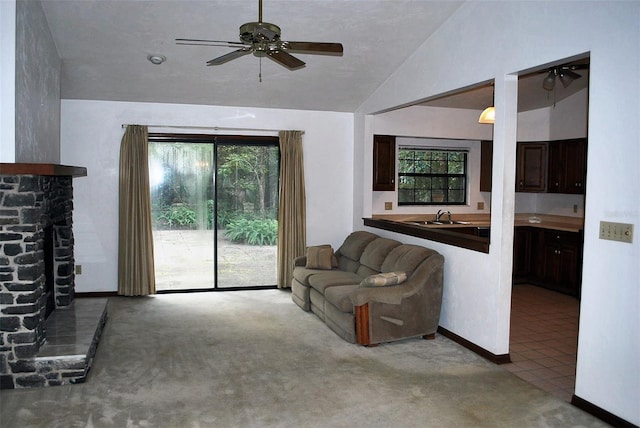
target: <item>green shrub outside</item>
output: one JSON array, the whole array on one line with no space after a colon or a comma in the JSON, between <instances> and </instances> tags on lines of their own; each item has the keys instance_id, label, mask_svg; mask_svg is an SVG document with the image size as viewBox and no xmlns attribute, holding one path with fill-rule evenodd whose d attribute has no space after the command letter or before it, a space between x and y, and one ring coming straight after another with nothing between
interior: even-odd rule
<instances>
[{"instance_id":1,"label":"green shrub outside","mask_svg":"<svg viewBox=\"0 0 640 428\"><path fill-rule=\"evenodd\" d=\"M275 245L277 241L278 227L278 221L272 218L260 218L253 214L240 213L230 210L226 210L218 212L218 228L225 230L226 237L233 242L244 243L251 245ZM196 211L186 204L175 204L160 210L155 220L155 229L196 229L198 221ZM207 224L209 231L213 225L213 201L209 199L208 204Z\"/></svg>"},{"instance_id":2,"label":"green shrub outside","mask_svg":"<svg viewBox=\"0 0 640 428\"><path fill-rule=\"evenodd\" d=\"M250 245L275 245L277 241L278 228L278 224L277 220L271 219L261 219L239 218L229 222L226 227L225 234L232 242L239 242L246 243Z\"/></svg>"},{"instance_id":3,"label":"green shrub outside","mask_svg":"<svg viewBox=\"0 0 640 428\"><path fill-rule=\"evenodd\" d=\"M197 217L196 212L187 205L181 204L175 204L167 207L160 211L156 220L158 224L170 229L177 228L195 228L197 221Z\"/></svg>"}]
</instances>

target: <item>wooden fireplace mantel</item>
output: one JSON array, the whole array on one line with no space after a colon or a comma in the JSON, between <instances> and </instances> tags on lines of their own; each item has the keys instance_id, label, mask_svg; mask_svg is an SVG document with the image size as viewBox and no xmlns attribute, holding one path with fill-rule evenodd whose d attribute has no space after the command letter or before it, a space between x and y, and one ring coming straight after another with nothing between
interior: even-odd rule
<instances>
[{"instance_id":1,"label":"wooden fireplace mantel","mask_svg":"<svg viewBox=\"0 0 640 428\"><path fill-rule=\"evenodd\" d=\"M55 176L62 176L83 177L87 175L87 171L86 167L71 166L45 163L0 163L0 175L32 175Z\"/></svg>"}]
</instances>

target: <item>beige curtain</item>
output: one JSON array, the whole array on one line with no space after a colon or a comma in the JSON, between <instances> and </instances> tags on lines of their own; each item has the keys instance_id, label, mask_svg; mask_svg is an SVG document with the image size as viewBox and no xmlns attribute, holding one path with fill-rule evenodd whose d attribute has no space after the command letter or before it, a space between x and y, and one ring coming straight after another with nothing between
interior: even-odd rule
<instances>
[{"instance_id":1,"label":"beige curtain","mask_svg":"<svg viewBox=\"0 0 640 428\"><path fill-rule=\"evenodd\" d=\"M118 294L128 296L143 296L155 293L154 261L148 164L148 131L146 126L128 125L122 139L120 153L119 210L119 240L118 263Z\"/></svg>"},{"instance_id":2,"label":"beige curtain","mask_svg":"<svg viewBox=\"0 0 640 428\"><path fill-rule=\"evenodd\" d=\"M278 266L278 288L289 288L291 285L294 257L304 255L306 246L306 202L303 161L302 138L303 131L279 131L279 142L281 155L280 164L280 179L278 225L278 252L277 256Z\"/></svg>"}]
</instances>

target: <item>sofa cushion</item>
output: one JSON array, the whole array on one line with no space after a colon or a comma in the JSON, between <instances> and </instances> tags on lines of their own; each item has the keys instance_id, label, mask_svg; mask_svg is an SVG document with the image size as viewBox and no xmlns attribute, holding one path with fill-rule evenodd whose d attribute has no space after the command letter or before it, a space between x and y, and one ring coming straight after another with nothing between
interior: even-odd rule
<instances>
[{"instance_id":1,"label":"sofa cushion","mask_svg":"<svg viewBox=\"0 0 640 428\"><path fill-rule=\"evenodd\" d=\"M353 305L349 297L352 292L360 286L356 284L351 285L335 286L326 289L325 293L325 297L326 301L330 303L337 308L342 312L349 313L353 313Z\"/></svg>"},{"instance_id":2,"label":"sofa cushion","mask_svg":"<svg viewBox=\"0 0 640 428\"><path fill-rule=\"evenodd\" d=\"M381 272L387 272L400 271L406 273L407 277L411 277L415 269L427 258L433 254L436 254L436 251L415 245L408 244L404 244L397 247L392 250L382 264Z\"/></svg>"},{"instance_id":3,"label":"sofa cushion","mask_svg":"<svg viewBox=\"0 0 640 428\"><path fill-rule=\"evenodd\" d=\"M378 287L395 285L403 283L407 278L406 272L384 272L379 274L369 276L362 280L360 284L361 287Z\"/></svg>"},{"instance_id":4,"label":"sofa cushion","mask_svg":"<svg viewBox=\"0 0 640 428\"><path fill-rule=\"evenodd\" d=\"M372 233L364 231L356 231L349 235L336 253L339 257L338 258L341 270L346 270L354 273L359 266L359 261L364 250L370 242L379 237ZM350 260L341 260L345 258Z\"/></svg>"},{"instance_id":5,"label":"sofa cushion","mask_svg":"<svg viewBox=\"0 0 640 428\"><path fill-rule=\"evenodd\" d=\"M356 274L363 278L380 273L380 272L381 271L372 269L367 266L363 265L360 265L356 271Z\"/></svg>"},{"instance_id":6,"label":"sofa cushion","mask_svg":"<svg viewBox=\"0 0 640 428\"><path fill-rule=\"evenodd\" d=\"M338 269L343 270L341 271L351 272L355 273L361 265L358 261L355 261L346 257L341 257L337 260L339 260L339 264Z\"/></svg>"},{"instance_id":7,"label":"sofa cushion","mask_svg":"<svg viewBox=\"0 0 640 428\"><path fill-rule=\"evenodd\" d=\"M314 275L319 273L326 272L325 270L312 269L308 269L303 267L295 267L293 271L293 277L304 286L309 286L308 278Z\"/></svg>"},{"instance_id":8,"label":"sofa cushion","mask_svg":"<svg viewBox=\"0 0 640 428\"><path fill-rule=\"evenodd\" d=\"M377 238L369 243L364 250L360 259L360 263L374 271L381 272L382 265L385 259L391 251L393 249L402 244L398 241L386 238Z\"/></svg>"},{"instance_id":9,"label":"sofa cushion","mask_svg":"<svg viewBox=\"0 0 640 428\"><path fill-rule=\"evenodd\" d=\"M329 287L352 284L358 284L361 282L362 278L354 273L335 270L330 271L316 271L319 272L309 277L308 280L310 286L322 294L325 294L325 290Z\"/></svg>"},{"instance_id":10,"label":"sofa cushion","mask_svg":"<svg viewBox=\"0 0 640 428\"><path fill-rule=\"evenodd\" d=\"M305 268L310 269L317 269L328 270L332 269L333 265L333 257L334 259L333 251L331 245L319 245L317 246L311 246L307 248L306 255L306 261Z\"/></svg>"}]
</instances>

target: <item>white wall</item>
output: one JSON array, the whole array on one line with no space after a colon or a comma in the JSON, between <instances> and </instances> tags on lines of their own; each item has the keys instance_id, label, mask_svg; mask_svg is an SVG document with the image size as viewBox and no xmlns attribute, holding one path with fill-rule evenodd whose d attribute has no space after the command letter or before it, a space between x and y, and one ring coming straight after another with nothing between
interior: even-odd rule
<instances>
[{"instance_id":1,"label":"white wall","mask_svg":"<svg viewBox=\"0 0 640 428\"><path fill-rule=\"evenodd\" d=\"M582 2L467 2L394 73L359 109L357 124L364 124L358 144L363 146L363 157L356 160L356 175L370 181L370 168L368 115L495 78L497 116L494 128L494 165L492 203L492 247L489 255L478 255L433 245L446 256L445 288L456 295L443 314L444 322L455 332L495 353L502 353L508 340L509 324L511 255L508 250L512 243L512 219L515 202L514 183L517 97L513 93L510 74L590 52L589 133L584 259L578 360L575 395L634 424L640 424L640 321L640 245L637 237L633 245L597 239L600 220L640 224L640 193L636 191L640 178L640 59L640 2L583 1ZM560 124L550 121L549 135L555 137ZM369 198L365 184L362 195L354 196L365 203ZM473 272L459 275L457 270ZM364 205L363 214L371 213Z\"/></svg>"},{"instance_id":2,"label":"white wall","mask_svg":"<svg viewBox=\"0 0 640 428\"><path fill-rule=\"evenodd\" d=\"M76 263L83 265L83 274L76 277L76 292L117 291L118 185L119 149L123 133L122 124L133 124L274 129L295 129L304 130L303 142L307 199L307 245L328 243L337 248L351 230L352 219L353 135L353 114L345 113L165 104L62 100L61 130L62 164L87 167L88 176L74 180L74 226ZM166 129L167 132L207 132L206 130ZM255 132L218 131L217 133L255 135ZM264 132L263 135L277 135L277 132Z\"/></svg>"},{"instance_id":3,"label":"white wall","mask_svg":"<svg viewBox=\"0 0 640 428\"><path fill-rule=\"evenodd\" d=\"M15 0L4 0L0 2L0 162L12 163L15 162L15 74L16 16L16 4Z\"/></svg>"}]
</instances>

